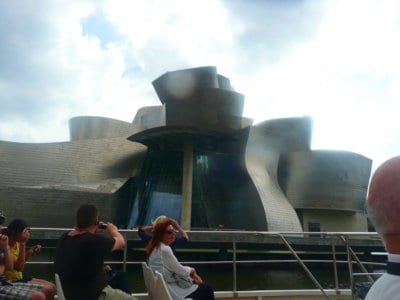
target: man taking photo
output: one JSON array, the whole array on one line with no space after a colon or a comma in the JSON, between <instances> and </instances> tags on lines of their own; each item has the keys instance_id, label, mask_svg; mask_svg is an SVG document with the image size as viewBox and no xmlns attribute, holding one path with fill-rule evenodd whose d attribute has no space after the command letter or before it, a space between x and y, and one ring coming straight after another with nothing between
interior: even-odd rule
<instances>
[{"instance_id":1,"label":"man taking photo","mask_svg":"<svg viewBox=\"0 0 400 300\"><path fill-rule=\"evenodd\" d=\"M104 224L99 222L98 218L99 214L97 207L90 204L84 204L78 210L76 216L76 227L72 230L62 235L56 248L55 261L55 270L60 277L66 299L69 300L131 300L136 298L120 290L111 288L108 284L106 273L104 269L104 260L106 256L110 255L112 251L124 249L125 241L122 235L118 232L118 228L111 223Z\"/></svg>"}]
</instances>

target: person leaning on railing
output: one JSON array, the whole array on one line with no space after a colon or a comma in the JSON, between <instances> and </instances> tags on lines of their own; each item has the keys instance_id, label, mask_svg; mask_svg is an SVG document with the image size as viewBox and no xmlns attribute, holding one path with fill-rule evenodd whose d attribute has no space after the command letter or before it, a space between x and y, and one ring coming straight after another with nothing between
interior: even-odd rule
<instances>
[{"instance_id":1,"label":"person leaning on railing","mask_svg":"<svg viewBox=\"0 0 400 300\"><path fill-rule=\"evenodd\" d=\"M376 300L374 299L385 300L400 299L400 204L400 156L396 156L386 161L376 169L370 182L367 199L367 208L369 216L374 225L377 232L382 236L388 255L387 270L387 274L383 274L373 285L369 291L365 299L370 300Z\"/></svg>"},{"instance_id":2,"label":"person leaning on railing","mask_svg":"<svg viewBox=\"0 0 400 300\"><path fill-rule=\"evenodd\" d=\"M163 276L166 282L168 288L173 299L191 298L197 300L209 300L214 299L214 292L211 287L203 283L203 281L194 268L180 264L169 245L173 243L175 239L175 230L174 226L176 222L169 218L164 218L164 219L156 223L153 228L152 237L146 247L146 252L149 257L148 260L149 267L155 271L159 271Z\"/></svg>"},{"instance_id":3,"label":"person leaning on railing","mask_svg":"<svg viewBox=\"0 0 400 300\"><path fill-rule=\"evenodd\" d=\"M28 283L16 282L12 282L6 278L4 274L5 270L13 269L13 259L9 242L7 235L0 234L0 299L11 300L19 299L22 300L45 300L46 298L45 294L42 292L43 288L41 285ZM5 220L4 214L0 210L0 231L2 230L2 226Z\"/></svg>"}]
</instances>

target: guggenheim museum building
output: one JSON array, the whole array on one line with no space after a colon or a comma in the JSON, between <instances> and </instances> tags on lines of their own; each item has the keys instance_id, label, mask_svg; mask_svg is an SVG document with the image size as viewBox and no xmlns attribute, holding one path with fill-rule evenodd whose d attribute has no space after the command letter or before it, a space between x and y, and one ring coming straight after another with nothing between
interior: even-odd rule
<instances>
[{"instance_id":1,"label":"guggenheim museum building","mask_svg":"<svg viewBox=\"0 0 400 300\"><path fill-rule=\"evenodd\" d=\"M244 96L232 88L229 78L218 74L216 67L209 66L168 72L151 82L160 101L160 106L144 107L138 110L131 123L105 117L77 116L69 120L70 141L51 143L19 143L0 140L0 208L8 218L23 218L34 227L70 227L74 225L76 209L83 203L92 203L98 206L103 220L112 222L122 228L148 224L161 214L175 218L187 229L213 229L223 226L228 229L292 232L311 231L367 231L367 218L364 206L372 161L363 155L346 151L311 150L312 122L308 117L274 119L255 124L248 118L242 116Z\"/></svg>"}]
</instances>

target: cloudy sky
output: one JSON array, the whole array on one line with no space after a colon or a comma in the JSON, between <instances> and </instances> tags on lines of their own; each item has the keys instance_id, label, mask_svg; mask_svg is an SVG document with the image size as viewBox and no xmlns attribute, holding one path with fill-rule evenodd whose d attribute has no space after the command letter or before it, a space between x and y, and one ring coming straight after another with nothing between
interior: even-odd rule
<instances>
[{"instance_id":1,"label":"cloudy sky","mask_svg":"<svg viewBox=\"0 0 400 300\"><path fill-rule=\"evenodd\" d=\"M373 159L375 167L384 160L400 153L400 124L398 120L400 93L400 1L344 0L203 0L199 1L151 0L147 1L97 0L90 1L50 0L29 0L5 1L0 2L0 140L18 142L53 142L69 140L68 121L72 117L86 115L103 116L131 122L138 107L160 104L150 82L166 72L185 68L214 65L220 74L227 76L236 90L246 96L244 116L253 118L256 123L268 119L298 116L310 116L313 121L312 149L333 149L353 151Z\"/></svg>"}]
</instances>

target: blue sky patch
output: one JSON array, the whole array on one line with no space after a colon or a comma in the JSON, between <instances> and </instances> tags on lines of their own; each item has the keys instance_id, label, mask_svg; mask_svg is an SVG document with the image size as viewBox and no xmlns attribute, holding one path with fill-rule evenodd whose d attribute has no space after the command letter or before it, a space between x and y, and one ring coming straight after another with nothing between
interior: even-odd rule
<instances>
[{"instance_id":1,"label":"blue sky patch","mask_svg":"<svg viewBox=\"0 0 400 300\"><path fill-rule=\"evenodd\" d=\"M104 49L108 43L117 41L120 37L118 33L112 24L106 19L102 13L97 12L91 15L85 19L81 22L84 35L97 37L101 41L101 45Z\"/></svg>"}]
</instances>

